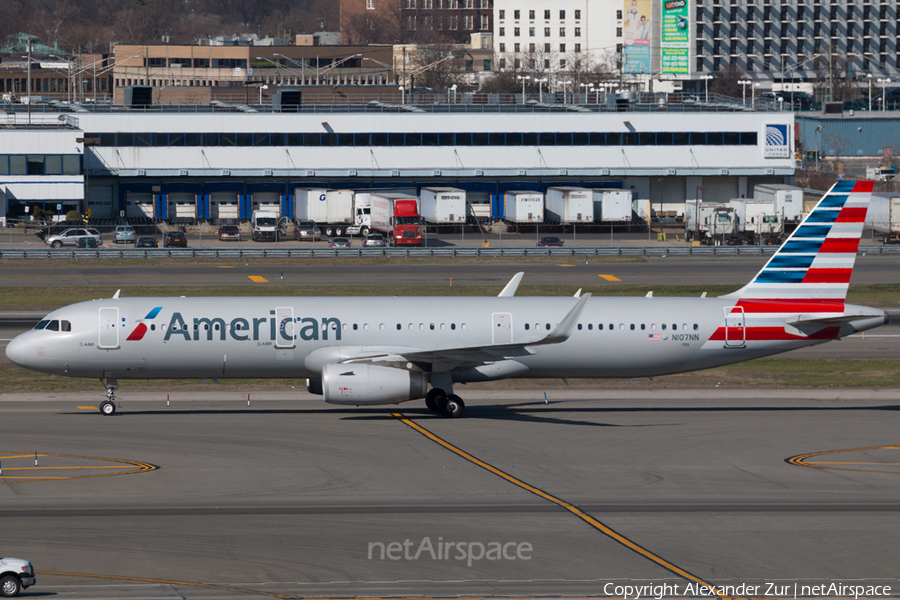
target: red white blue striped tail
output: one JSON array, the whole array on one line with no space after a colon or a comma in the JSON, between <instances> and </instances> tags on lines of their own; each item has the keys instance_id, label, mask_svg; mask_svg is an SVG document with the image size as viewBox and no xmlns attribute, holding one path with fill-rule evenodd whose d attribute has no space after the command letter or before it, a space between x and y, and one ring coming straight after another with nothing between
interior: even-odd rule
<instances>
[{"instance_id":1,"label":"red white blue striped tail","mask_svg":"<svg viewBox=\"0 0 900 600\"><path fill-rule=\"evenodd\" d=\"M839 181L821 199L813 210L749 284L725 297L743 300L781 300L787 303L802 302L844 303L846 296L874 184L870 181Z\"/></svg>"}]
</instances>

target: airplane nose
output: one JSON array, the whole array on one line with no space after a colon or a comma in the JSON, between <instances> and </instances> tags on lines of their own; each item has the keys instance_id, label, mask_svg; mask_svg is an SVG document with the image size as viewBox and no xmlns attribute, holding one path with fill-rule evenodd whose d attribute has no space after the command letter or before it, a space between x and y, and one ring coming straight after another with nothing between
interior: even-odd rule
<instances>
[{"instance_id":1,"label":"airplane nose","mask_svg":"<svg viewBox=\"0 0 900 600\"><path fill-rule=\"evenodd\" d=\"M5 351L8 359L13 363L22 367L26 366L26 360L29 350L28 344L21 338L24 337L20 335L13 339L7 346Z\"/></svg>"}]
</instances>

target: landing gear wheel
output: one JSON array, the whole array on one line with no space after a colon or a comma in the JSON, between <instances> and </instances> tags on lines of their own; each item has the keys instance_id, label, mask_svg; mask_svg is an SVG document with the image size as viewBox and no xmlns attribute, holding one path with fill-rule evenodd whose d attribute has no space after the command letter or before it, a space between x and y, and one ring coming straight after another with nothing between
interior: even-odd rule
<instances>
[{"instance_id":1,"label":"landing gear wheel","mask_svg":"<svg viewBox=\"0 0 900 600\"><path fill-rule=\"evenodd\" d=\"M461 417L465 409L465 405L462 399L458 395L452 394L445 397L444 402L440 403L441 414L448 418L457 418Z\"/></svg>"},{"instance_id":2,"label":"landing gear wheel","mask_svg":"<svg viewBox=\"0 0 900 600\"><path fill-rule=\"evenodd\" d=\"M3 597L14 597L18 596L21 589L21 584L17 577L9 575L0 580L0 594Z\"/></svg>"},{"instance_id":3,"label":"landing gear wheel","mask_svg":"<svg viewBox=\"0 0 900 600\"><path fill-rule=\"evenodd\" d=\"M116 410L116 404L110 401L105 401L100 404L100 410L103 415L108 416L115 414Z\"/></svg>"},{"instance_id":4,"label":"landing gear wheel","mask_svg":"<svg viewBox=\"0 0 900 600\"><path fill-rule=\"evenodd\" d=\"M446 398L444 391L438 388L432 388L426 395L425 400L427 408L431 411L436 413L440 413L440 400Z\"/></svg>"}]
</instances>

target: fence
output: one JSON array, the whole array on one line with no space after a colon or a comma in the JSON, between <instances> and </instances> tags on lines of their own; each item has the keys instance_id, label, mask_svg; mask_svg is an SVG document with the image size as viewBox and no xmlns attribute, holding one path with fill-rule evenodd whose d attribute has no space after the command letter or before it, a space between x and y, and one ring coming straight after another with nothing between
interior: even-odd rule
<instances>
[{"instance_id":1,"label":"fence","mask_svg":"<svg viewBox=\"0 0 900 600\"><path fill-rule=\"evenodd\" d=\"M189 248L185 249L163 248L155 249L113 248L91 249L0 249L0 259L16 260L65 259L193 259L201 258L214 259L234 259L341 258L464 258L531 257L680 256L768 256L774 254L779 246L736 246L636 247L596 247L550 248L517 247L497 248L331 248L249 249ZM859 254L900 254L900 246L883 245L859 246Z\"/></svg>"}]
</instances>

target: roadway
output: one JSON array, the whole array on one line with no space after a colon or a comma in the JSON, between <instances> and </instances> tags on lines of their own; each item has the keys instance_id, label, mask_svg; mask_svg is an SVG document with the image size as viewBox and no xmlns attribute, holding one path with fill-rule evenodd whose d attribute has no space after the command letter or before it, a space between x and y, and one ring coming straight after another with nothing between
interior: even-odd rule
<instances>
[{"instance_id":1,"label":"roadway","mask_svg":"<svg viewBox=\"0 0 900 600\"><path fill-rule=\"evenodd\" d=\"M168 408L163 393L124 394L119 415L104 418L93 409L100 394L3 394L0 496L0 554L32 559L38 572L38 585L25 595L98 599L234 599L270 597L604 596L604 585L670 584L668 596L683 596L690 580L722 585L779 583L792 593L794 584L891 585L889 596L897 597L900 476L895 418L900 402L898 390L815 390L553 391L548 405L536 391L497 393L469 391L467 419L452 421L431 416L418 402L393 408L337 409L303 393L255 393L251 407L237 392L181 393L175 389ZM504 544L498 561L478 556L492 543ZM437 557L437 544L454 544L450 558ZM788 460L814 451L830 453Z\"/></svg>"},{"instance_id":2,"label":"roadway","mask_svg":"<svg viewBox=\"0 0 900 600\"><path fill-rule=\"evenodd\" d=\"M447 259L436 264L404 259L380 259L376 262L356 258L270 261L265 259L242 261L224 259L220 261L162 261L156 265L143 262L106 264L92 261L12 262L4 266L0 279L0 287L86 287L125 288L148 286L257 286L261 283L270 286L425 286L444 287L450 285L478 285L497 286L498 292L517 270L527 273L522 284L570 286L573 292L580 286L629 284L650 285L723 284L736 285L748 283L769 258L760 256L706 257L673 256L604 261L599 256L585 263L583 257L564 257L538 262L519 262L515 259L482 259L477 262ZM900 255L869 255L857 257L851 284L900 283ZM264 278L265 282L252 281L251 276ZM610 281L603 275L610 275L619 281ZM389 260L396 264L383 264Z\"/></svg>"}]
</instances>

